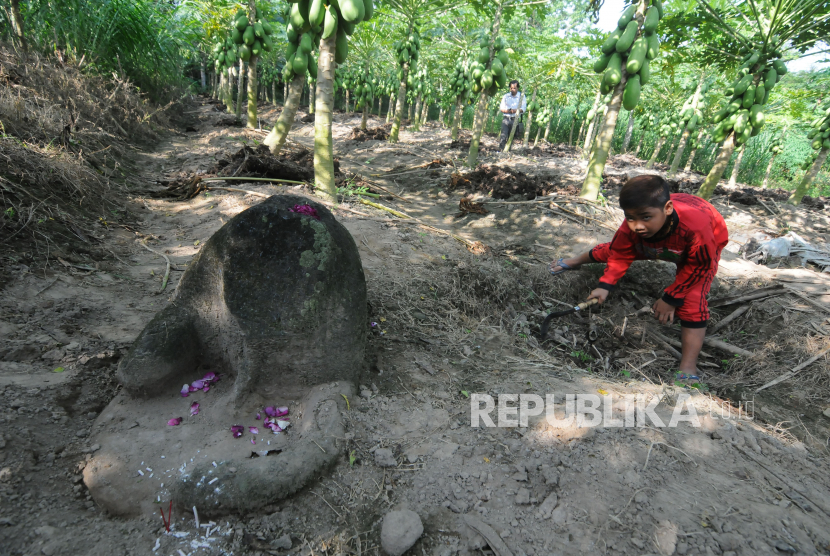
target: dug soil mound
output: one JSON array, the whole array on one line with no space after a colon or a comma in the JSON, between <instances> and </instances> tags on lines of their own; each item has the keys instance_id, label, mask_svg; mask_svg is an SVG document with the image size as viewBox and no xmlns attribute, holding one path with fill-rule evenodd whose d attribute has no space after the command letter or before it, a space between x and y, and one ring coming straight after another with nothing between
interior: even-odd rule
<instances>
[{"instance_id":1,"label":"dug soil mound","mask_svg":"<svg viewBox=\"0 0 830 556\"><path fill-rule=\"evenodd\" d=\"M537 157L573 158L580 156L580 150L576 147L563 144L544 144L530 148L526 153L527 155Z\"/></svg>"},{"instance_id":2,"label":"dug soil mound","mask_svg":"<svg viewBox=\"0 0 830 556\"><path fill-rule=\"evenodd\" d=\"M556 175L542 176L532 176L506 166L486 165L480 165L474 171L464 174L455 173L451 175L447 186L449 190L461 189L484 192L496 199L508 199L515 195L521 195L528 199L546 195L561 189L561 183Z\"/></svg>"},{"instance_id":3,"label":"dug soil mound","mask_svg":"<svg viewBox=\"0 0 830 556\"><path fill-rule=\"evenodd\" d=\"M757 205L762 205L764 201L785 202L793 192L782 189L763 189L748 187L730 191L720 188L715 193L727 194L730 201L750 206ZM824 210L826 205L830 200L825 197L819 197L815 198L805 195L802 199L802 204L814 210Z\"/></svg>"},{"instance_id":4,"label":"dug soil mound","mask_svg":"<svg viewBox=\"0 0 830 556\"><path fill-rule=\"evenodd\" d=\"M218 177L223 176L237 176L280 179L296 181L310 181L314 179L313 156L306 156L311 151L304 151L295 155L296 161L286 157L277 157L271 154L267 146L259 145L256 149L246 146L227 157L221 159L211 168L210 172Z\"/></svg>"},{"instance_id":5,"label":"dug soil mound","mask_svg":"<svg viewBox=\"0 0 830 556\"><path fill-rule=\"evenodd\" d=\"M392 123L376 127L363 130L358 127L354 128L346 140L360 142L370 140L378 140L382 141L388 139L391 131Z\"/></svg>"}]
</instances>

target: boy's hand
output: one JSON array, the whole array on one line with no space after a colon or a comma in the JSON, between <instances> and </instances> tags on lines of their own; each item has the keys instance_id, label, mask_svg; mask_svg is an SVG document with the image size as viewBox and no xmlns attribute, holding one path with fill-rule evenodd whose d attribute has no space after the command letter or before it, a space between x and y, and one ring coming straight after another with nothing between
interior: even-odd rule
<instances>
[{"instance_id":1,"label":"boy's hand","mask_svg":"<svg viewBox=\"0 0 830 556\"><path fill-rule=\"evenodd\" d=\"M599 304L604 303L609 294L609 290L602 288L598 288L593 290L588 297L588 300L593 299L598 299Z\"/></svg>"},{"instance_id":2,"label":"boy's hand","mask_svg":"<svg viewBox=\"0 0 830 556\"><path fill-rule=\"evenodd\" d=\"M675 314L676 308L663 301L662 299L658 299L653 306L653 310L656 318L660 321L661 324L672 324Z\"/></svg>"}]
</instances>

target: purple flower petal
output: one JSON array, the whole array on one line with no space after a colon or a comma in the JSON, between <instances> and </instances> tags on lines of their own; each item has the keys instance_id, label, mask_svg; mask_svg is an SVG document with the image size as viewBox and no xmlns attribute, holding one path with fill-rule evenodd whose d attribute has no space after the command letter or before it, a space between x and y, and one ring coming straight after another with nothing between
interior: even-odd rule
<instances>
[{"instance_id":1,"label":"purple flower petal","mask_svg":"<svg viewBox=\"0 0 830 556\"><path fill-rule=\"evenodd\" d=\"M204 375L204 376L202 380L210 382L216 380L217 376L214 372L209 372Z\"/></svg>"},{"instance_id":2,"label":"purple flower petal","mask_svg":"<svg viewBox=\"0 0 830 556\"><path fill-rule=\"evenodd\" d=\"M249 432L255 435L260 433L257 427L253 426L249 426Z\"/></svg>"},{"instance_id":3,"label":"purple flower petal","mask_svg":"<svg viewBox=\"0 0 830 556\"><path fill-rule=\"evenodd\" d=\"M303 214L314 218L320 221L320 218L315 208L307 204L301 205L298 204L291 208L289 212Z\"/></svg>"},{"instance_id":4,"label":"purple flower petal","mask_svg":"<svg viewBox=\"0 0 830 556\"><path fill-rule=\"evenodd\" d=\"M193 382L190 386L190 391L193 392L200 390L205 386L205 382L202 380L198 380Z\"/></svg>"},{"instance_id":5,"label":"purple flower petal","mask_svg":"<svg viewBox=\"0 0 830 556\"><path fill-rule=\"evenodd\" d=\"M244 427L240 425L233 425L231 428L232 433L234 438L238 438L242 436L244 431Z\"/></svg>"},{"instance_id":6,"label":"purple flower petal","mask_svg":"<svg viewBox=\"0 0 830 556\"><path fill-rule=\"evenodd\" d=\"M193 402L190 407L190 416L194 416L199 414L199 410L200 404L197 402Z\"/></svg>"},{"instance_id":7,"label":"purple flower petal","mask_svg":"<svg viewBox=\"0 0 830 556\"><path fill-rule=\"evenodd\" d=\"M284 406L278 407L269 406L265 408L265 412L268 416L273 417L280 417L284 416L288 414L288 407Z\"/></svg>"},{"instance_id":8,"label":"purple flower petal","mask_svg":"<svg viewBox=\"0 0 830 556\"><path fill-rule=\"evenodd\" d=\"M189 396L190 388L188 384L184 384L180 392L182 397L187 397Z\"/></svg>"},{"instance_id":9,"label":"purple flower petal","mask_svg":"<svg viewBox=\"0 0 830 556\"><path fill-rule=\"evenodd\" d=\"M256 443L255 439L253 437L251 440L251 443L255 445Z\"/></svg>"},{"instance_id":10,"label":"purple flower petal","mask_svg":"<svg viewBox=\"0 0 830 556\"><path fill-rule=\"evenodd\" d=\"M202 389L203 392L208 392L210 389L210 387L208 383L205 383L205 385Z\"/></svg>"},{"instance_id":11,"label":"purple flower petal","mask_svg":"<svg viewBox=\"0 0 830 556\"><path fill-rule=\"evenodd\" d=\"M257 412L255 419L257 420L261 420L262 416L261 418L261 413L259 412Z\"/></svg>"},{"instance_id":12,"label":"purple flower petal","mask_svg":"<svg viewBox=\"0 0 830 556\"><path fill-rule=\"evenodd\" d=\"M181 423L182 419L181 417L177 417L169 420L167 421L168 426L177 426Z\"/></svg>"}]
</instances>

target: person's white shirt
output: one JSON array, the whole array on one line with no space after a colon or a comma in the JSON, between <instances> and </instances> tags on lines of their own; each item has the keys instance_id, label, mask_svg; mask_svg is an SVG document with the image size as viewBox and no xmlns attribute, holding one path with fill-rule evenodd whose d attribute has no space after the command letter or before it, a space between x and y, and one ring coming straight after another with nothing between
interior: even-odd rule
<instances>
[{"instance_id":1,"label":"person's white shirt","mask_svg":"<svg viewBox=\"0 0 830 556\"><path fill-rule=\"evenodd\" d=\"M523 114L527 109L527 99L520 90L515 96L508 92L503 97L500 104L500 110L511 109L518 110L520 101L521 101L521 110ZM517 113L509 114L504 113L503 116L511 119L521 114Z\"/></svg>"}]
</instances>

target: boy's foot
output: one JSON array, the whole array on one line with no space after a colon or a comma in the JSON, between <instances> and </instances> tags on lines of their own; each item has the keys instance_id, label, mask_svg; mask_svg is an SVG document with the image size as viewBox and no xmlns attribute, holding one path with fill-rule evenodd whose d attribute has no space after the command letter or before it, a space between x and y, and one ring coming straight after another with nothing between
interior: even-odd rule
<instances>
[{"instance_id":1,"label":"boy's foot","mask_svg":"<svg viewBox=\"0 0 830 556\"><path fill-rule=\"evenodd\" d=\"M549 269L552 275L557 275L567 271L572 270L578 269L581 265L576 258L571 258L567 259L561 258L556 261L549 264Z\"/></svg>"}]
</instances>

